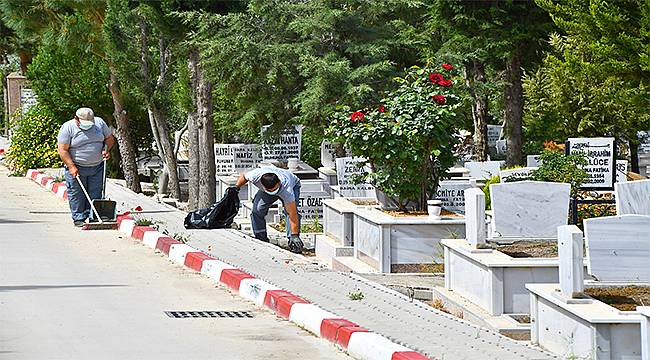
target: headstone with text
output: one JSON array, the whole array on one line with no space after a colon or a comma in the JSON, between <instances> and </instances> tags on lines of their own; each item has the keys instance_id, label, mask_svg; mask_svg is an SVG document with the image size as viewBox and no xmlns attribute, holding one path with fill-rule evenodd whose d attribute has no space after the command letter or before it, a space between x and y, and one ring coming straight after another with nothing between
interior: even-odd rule
<instances>
[{"instance_id":1,"label":"headstone with text","mask_svg":"<svg viewBox=\"0 0 650 360\"><path fill-rule=\"evenodd\" d=\"M376 198L375 188L371 184L365 183L355 183L355 176L362 174L367 170L362 167L364 160L360 158L348 157L336 158L336 167L339 190L341 196L351 198Z\"/></svg>"},{"instance_id":2,"label":"headstone with text","mask_svg":"<svg viewBox=\"0 0 650 360\"><path fill-rule=\"evenodd\" d=\"M616 178L616 150L614 146L614 138L568 138L567 152L570 153L584 152L586 154L587 162L585 169L588 175L588 179L582 184L581 188L591 190L613 190L614 183Z\"/></svg>"},{"instance_id":3,"label":"headstone with text","mask_svg":"<svg viewBox=\"0 0 650 360\"><path fill-rule=\"evenodd\" d=\"M535 167L522 167L524 168L519 168L503 170L499 171L500 177L500 183L526 180L530 180L530 176L532 175L532 171L538 169Z\"/></svg>"},{"instance_id":4,"label":"headstone with text","mask_svg":"<svg viewBox=\"0 0 650 360\"><path fill-rule=\"evenodd\" d=\"M215 155L216 175L228 175L241 173L256 168L261 160L261 156L260 145L256 144L215 144Z\"/></svg>"},{"instance_id":5,"label":"headstone with text","mask_svg":"<svg viewBox=\"0 0 650 360\"><path fill-rule=\"evenodd\" d=\"M487 130L488 146L492 147L496 147L497 145L497 141L500 140L503 132L503 126L499 125L487 125Z\"/></svg>"},{"instance_id":6,"label":"headstone with text","mask_svg":"<svg viewBox=\"0 0 650 360\"><path fill-rule=\"evenodd\" d=\"M464 213L465 209L465 190L473 187L473 185L468 181L445 180L447 181L441 181L436 193L436 198L442 200L442 207L446 210L459 213Z\"/></svg>"},{"instance_id":7,"label":"headstone with text","mask_svg":"<svg viewBox=\"0 0 650 360\"><path fill-rule=\"evenodd\" d=\"M285 162L290 158L295 158L300 159L301 154L302 134L303 125L296 125L286 129L276 136L268 137L267 134L270 128L270 124L262 127L262 138L265 139L262 148L262 157L263 161L280 161Z\"/></svg>"},{"instance_id":8,"label":"headstone with text","mask_svg":"<svg viewBox=\"0 0 650 360\"><path fill-rule=\"evenodd\" d=\"M21 88L20 101L22 114L24 115L33 107L38 104L38 99L36 95L32 89L28 88Z\"/></svg>"},{"instance_id":9,"label":"headstone with text","mask_svg":"<svg viewBox=\"0 0 650 360\"><path fill-rule=\"evenodd\" d=\"M337 156L336 153L336 144L333 144L326 140L323 140L320 147L321 153L321 163L323 167L335 168L336 164L335 160ZM351 152L347 149L343 149L345 156L351 156Z\"/></svg>"}]
</instances>

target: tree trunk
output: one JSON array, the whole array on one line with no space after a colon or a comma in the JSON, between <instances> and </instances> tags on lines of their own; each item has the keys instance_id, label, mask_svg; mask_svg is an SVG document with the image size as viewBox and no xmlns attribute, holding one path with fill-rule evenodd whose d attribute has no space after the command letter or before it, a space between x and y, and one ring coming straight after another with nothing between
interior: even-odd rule
<instances>
[{"instance_id":1,"label":"tree trunk","mask_svg":"<svg viewBox=\"0 0 650 360\"><path fill-rule=\"evenodd\" d=\"M189 195L188 200L190 209L194 209L198 208L199 200L199 181L200 173L199 162L200 158L199 149L199 123L197 111L198 107L197 97L198 81L198 49L193 47L189 50L188 57L188 65L190 76L190 90L192 101L192 105L188 113L188 130L189 162L189 172L188 189Z\"/></svg>"},{"instance_id":2,"label":"tree trunk","mask_svg":"<svg viewBox=\"0 0 650 360\"><path fill-rule=\"evenodd\" d=\"M170 140L169 128L163 114L155 104L153 107L152 105L154 116L156 129L159 137L159 145L162 149L163 159L165 163L166 173L169 178L169 193L172 198L180 199L180 187L178 175L178 167L175 152Z\"/></svg>"},{"instance_id":3,"label":"tree trunk","mask_svg":"<svg viewBox=\"0 0 650 360\"><path fill-rule=\"evenodd\" d=\"M486 161L488 157L487 125L489 117L488 100L487 94L479 88L486 82L485 75L484 64L478 60L474 60L471 65L472 85L470 88L474 101L472 105L472 113L474 125L474 155L475 161Z\"/></svg>"},{"instance_id":4,"label":"tree trunk","mask_svg":"<svg viewBox=\"0 0 650 360\"><path fill-rule=\"evenodd\" d=\"M117 71L114 64L109 64L110 76L109 89L111 93L114 105L114 111L113 115L116 122L116 136L122 162L121 164L127 186L131 190L137 193L142 192L137 170L136 157L136 150L131 140L129 129L129 121L127 113L125 109L119 82L117 75Z\"/></svg>"},{"instance_id":5,"label":"tree trunk","mask_svg":"<svg viewBox=\"0 0 650 360\"><path fill-rule=\"evenodd\" d=\"M18 53L20 63L21 73L22 75L26 75L27 69L30 64L31 64L32 60L32 53L26 50L19 50Z\"/></svg>"},{"instance_id":6,"label":"tree trunk","mask_svg":"<svg viewBox=\"0 0 650 360\"><path fill-rule=\"evenodd\" d=\"M639 141L629 140L630 155L631 165L630 163L631 168L631 171L635 173L640 173L639 164L638 149L639 145ZM636 134L633 135L636 137Z\"/></svg>"},{"instance_id":7,"label":"tree trunk","mask_svg":"<svg viewBox=\"0 0 650 360\"><path fill-rule=\"evenodd\" d=\"M197 92L198 98L198 118L200 122L199 131L199 147L200 159L199 163L200 169L199 185L200 189L199 202L199 208L207 207L216 202L216 186L214 150L214 129L212 117L212 82L205 80L202 68L199 64L199 87Z\"/></svg>"},{"instance_id":8,"label":"tree trunk","mask_svg":"<svg viewBox=\"0 0 650 360\"><path fill-rule=\"evenodd\" d=\"M519 53L515 52L506 63L506 79L507 83L504 90L504 100L505 104L504 125L505 135L507 147L507 153L506 162L508 166L522 165L523 160L522 147L522 128L523 106L523 99L521 57Z\"/></svg>"},{"instance_id":9,"label":"tree trunk","mask_svg":"<svg viewBox=\"0 0 650 360\"><path fill-rule=\"evenodd\" d=\"M147 103L147 107L151 130L157 147L159 156L164 165L162 174L160 178L158 192L162 194L167 193L168 185L171 181L170 194L171 197L180 199L180 189L176 157L170 142L170 135L166 120L160 108L156 102L156 93L160 91L164 85L168 67L169 53L162 37L159 40L159 74L155 84L151 84L149 61L148 41L149 37L148 27L144 18L140 18L139 24L140 30L140 68L142 76L143 88Z\"/></svg>"}]
</instances>

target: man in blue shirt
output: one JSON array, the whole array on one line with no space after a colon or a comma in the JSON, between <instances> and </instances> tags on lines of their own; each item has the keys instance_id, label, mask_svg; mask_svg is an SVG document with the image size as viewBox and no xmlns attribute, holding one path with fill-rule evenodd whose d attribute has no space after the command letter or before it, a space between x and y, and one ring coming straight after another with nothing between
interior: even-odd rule
<instances>
[{"instance_id":1,"label":"man in blue shirt","mask_svg":"<svg viewBox=\"0 0 650 360\"><path fill-rule=\"evenodd\" d=\"M76 227L83 226L85 220L89 218L91 209L90 204L86 198L76 178L78 176L88 192L91 199L98 199L102 196L104 164L103 160L108 159L110 150L116 142L111 130L102 118L95 117L91 108L81 108L76 111L74 119L68 121L62 125L57 138L59 155L64 164L66 184L69 204L73 221Z\"/></svg>"},{"instance_id":2,"label":"man in blue shirt","mask_svg":"<svg viewBox=\"0 0 650 360\"><path fill-rule=\"evenodd\" d=\"M253 201L253 207L251 216L252 228L256 238L268 242L269 240L267 234L265 218L271 205L279 199L283 204L285 215L289 250L295 253L301 253L304 245L300 239L300 219L297 208L300 197L300 190L301 184L299 178L290 171L270 166L255 169L239 176L236 186L238 189L245 185L249 181L260 189L256 194Z\"/></svg>"}]
</instances>

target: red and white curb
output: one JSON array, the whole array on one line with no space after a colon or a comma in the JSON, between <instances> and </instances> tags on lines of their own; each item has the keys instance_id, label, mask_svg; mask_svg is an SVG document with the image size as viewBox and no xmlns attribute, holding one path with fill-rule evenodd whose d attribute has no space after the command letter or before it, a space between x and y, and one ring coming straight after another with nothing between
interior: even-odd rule
<instances>
[{"instance_id":1,"label":"red and white curb","mask_svg":"<svg viewBox=\"0 0 650 360\"><path fill-rule=\"evenodd\" d=\"M66 186L64 182L55 182L54 178L47 175L36 170L31 169L27 171L26 177L31 179L41 186L54 193L61 199L67 200L67 190Z\"/></svg>"},{"instance_id":2,"label":"red and white curb","mask_svg":"<svg viewBox=\"0 0 650 360\"><path fill-rule=\"evenodd\" d=\"M137 226L134 219L126 215L118 215L117 219L119 231L135 239L141 240L143 244L164 254L172 261L202 274L226 286L244 298L257 304L271 309L275 314L292 322L312 333L337 345L355 359L366 360L428 360L429 358L404 346L395 343L379 334L371 332L355 323L327 311L308 301L278 287L257 278L239 269L176 240L148 226ZM26 176L46 187L52 179L31 169ZM57 183L52 183L52 191L58 194L54 189Z\"/></svg>"}]
</instances>

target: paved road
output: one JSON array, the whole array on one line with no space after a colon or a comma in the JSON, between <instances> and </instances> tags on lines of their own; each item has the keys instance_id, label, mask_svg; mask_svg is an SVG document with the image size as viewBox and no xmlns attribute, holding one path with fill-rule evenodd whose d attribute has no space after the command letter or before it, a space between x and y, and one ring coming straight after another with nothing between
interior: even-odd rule
<instances>
[{"instance_id":1,"label":"paved road","mask_svg":"<svg viewBox=\"0 0 650 360\"><path fill-rule=\"evenodd\" d=\"M240 299L202 276L171 263L135 241L124 238L116 231L83 232L71 226L66 203L24 178L8 178L6 169L0 166L0 359L259 359L350 359L332 345L283 320ZM250 311L254 319L171 319L164 314L169 310L233 310Z\"/></svg>"}]
</instances>

